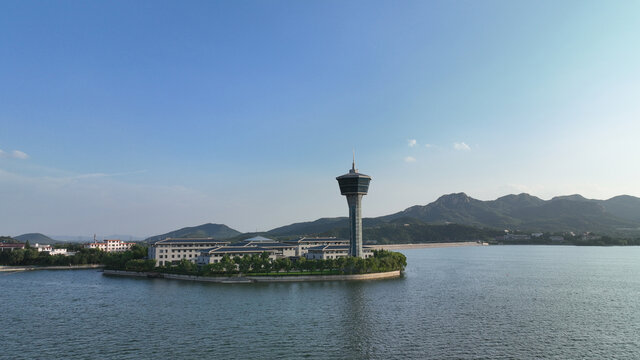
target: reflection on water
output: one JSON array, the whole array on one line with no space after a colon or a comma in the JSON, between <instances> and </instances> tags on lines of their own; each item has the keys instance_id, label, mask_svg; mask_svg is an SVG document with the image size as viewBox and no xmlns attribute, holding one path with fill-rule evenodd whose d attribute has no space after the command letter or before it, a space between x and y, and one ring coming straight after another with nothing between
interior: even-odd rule
<instances>
[{"instance_id":1,"label":"reflection on water","mask_svg":"<svg viewBox=\"0 0 640 360\"><path fill-rule=\"evenodd\" d=\"M24 272L0 276L0 298L6 311L0 312L0 323L11 326L5 333L0 358L12 359L53 358L149 359L154 358L348 358L352 359L433 358L635 358L640 352L640 302L636 299L640 281L640 248L594 248L529 246L495 247L477 247L406 250L409 266L403 278L377 281L252 284L214 284L151 279L107 277L94 270Z\"/></svg>"}]
</instances>

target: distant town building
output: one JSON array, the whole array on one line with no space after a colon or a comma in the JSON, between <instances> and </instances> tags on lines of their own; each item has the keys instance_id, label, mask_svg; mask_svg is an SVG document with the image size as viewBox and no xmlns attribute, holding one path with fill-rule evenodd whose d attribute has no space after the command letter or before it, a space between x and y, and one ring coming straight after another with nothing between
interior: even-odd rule
<instances>
[{"instance_id":1,"label":"distant town building","mask_svg":"<svg viewBox=\"0 0 640 360\"><path fill-rule=\"evenodd\" d=\"M66 256L75 255L75 252L68 252L68 250L64 248L52 248L52 250L48 253L51 255L64 255Z\"/></svg>"},{"instance_id":2,"label":"distant town building","mask_svg":"<svg viewBox=\"0 0 640 360\"><path fill-rule=\"evenodd\" d=\"M222 241L211 238L169 238L150 244L148 250L148 258L156 261L156 266L162 266L168 264L180 262L183 258L195 262L200 253L205 250L222 246L228 245L229 241Z\"/></svg>"},{"instance_id":3,"label":"distant town building","mask_svg":"<svg viewBox=\"0 0 640 360\"><path fill-rule=\"evenodd\" d=\"M532 236L528 235L524 235L518 234L520 235L512 234L506 234L503 236L499 236L495 238L495 240L500 241L519 241L530 240Z\"/></svg>"},{"instance_id":4,"label":"distant town building","mask_svg":"<svg viewBox=\"0 0 640 360\"><path fill-rule=\"evenodd\" d=\"M41 245L37 243L32 247L38 250L38 252L45 252L50 254L51 255L66 255L64 256L70 255L67 250L68 249L62 248L54 248L53 246L45 244Z\"/></svg>"},{"instance_id":5,"label":"distant town building","mask_svg":"<svg viewBox=\"0 0 640 360\"><path fill-rule=\"evenodd\" d=\"M51 255L63 255L68 256L72 254L67 251L67 249L63 248L55 248L51 245L43 244L41 245L37 243L32 247L38 250L38 252L45 252L50 254Z\"/></svg>"},{"instance_id":6,"label":"distant town building","mask_svg":"<svg viewBox=\"0 0 640 360\"><path fill-rule=\"evenodd\" d=\"M306 259L311 260L319 259L317 260L335 259L349 256L349 245L322 245L308 248L305 255ZM368 258L373 256L373 249L364 245L362 248L362 258Z\"/></svg>"},{"instance_id":7,"label":"distant town building","mask_svg":"<svg viewBox=\"0 0 640 360\"><path fill-rule=\"evenodd\" d=\"M129 250L136 243L130 242L125 242L121 240L115 239L109 239L102 242L96 242L88 243L84 245L85 248L94 249L98 249L107 252L123 252Z\"/></svg>"},{"instance_id":8,"label":"distant town building","mask_svg":"<svg viewBox=\"0 0 640 360\"><path fill-rule=\"evenodd\" d=\"M41 245L37 243L31 247L34 248L38 250L38 252L46 252L48 253L52 251L53 249L54 248L50 245L44 244Z\"/></svg>"},{"instance_id":9,"label":"distant town building","mask_svg":"<svg viewBox=\"0 0 640 360\"><path fill-rule=\"evenodd\" d=\"M23 249L25 248L25 244L23 243L10 243L12 244L6 243L0 243L0 251L11 251L19 249Z\"/></svg>"},{"instance_id":10,"label":"distant town building","mask_svg":"<svg viewBox=\"0 0 640 360\"><path fill-rule=\"evenodd\" d=\"M583 234L582 239L583 241L598 240L602 237L588 232Z\"/></svg>"},{"instance_id":11,"label":"distant town building","mask_svg":"<svg viewBox=\"0 0 640 360\"><path fill-rule=\"evenodd\" d=\"M549 239L554 242L557 242L564 241L564 237L562 236L550 236Z\"/></svg>"}]
</instances>

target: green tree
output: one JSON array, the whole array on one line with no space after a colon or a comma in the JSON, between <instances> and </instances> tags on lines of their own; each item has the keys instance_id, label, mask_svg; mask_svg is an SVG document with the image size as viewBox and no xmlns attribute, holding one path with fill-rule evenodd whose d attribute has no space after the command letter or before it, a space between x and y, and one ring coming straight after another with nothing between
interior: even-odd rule
<instances>
[{"instance_id":1,"label":"green tree","mask_svg":"<svg viewBox=\"0 0 640 360\"><path fill-rule=\"evenodd\" d=\"M282 259L282 268L288 273L290 272L293 266L292 262L289 258L286 258Z\"/></svg>"},{"instance_id":2,"label":"green tree","mask_svg":"<svg viewBox=\"0 0 640 360\"><path fill-rule=\"evenodd\" d=\"M23 260L24 260L24 250L20 249L16 249L16 250L11 251L9 257L9 261L11 265L21 265Z\"/></svg>"},{"instance_id":3,"label":"green tree","mask_svg":"<svg viewBox=\"0 0 640 360\"><path fill-rule=\"evenodd\" d=\"M222 259L221 262L223 267L227 273L235 273L236 271L236 265L233 260L228 256L230 255L225 254Z\"/></svg>"},{"instance_id":4,"label":"green tree","mask_svg":"<svg viewBox=\"0 0 640 360\"><path fill-rule=\"evenodd\" d=\"M238 268L239 272L244 274L249 273L249 272L251 268L251 260L249 256L247 255L242 256L244 257L235 256L234 261L238 266Z\"/></svg>"}]
</instances>

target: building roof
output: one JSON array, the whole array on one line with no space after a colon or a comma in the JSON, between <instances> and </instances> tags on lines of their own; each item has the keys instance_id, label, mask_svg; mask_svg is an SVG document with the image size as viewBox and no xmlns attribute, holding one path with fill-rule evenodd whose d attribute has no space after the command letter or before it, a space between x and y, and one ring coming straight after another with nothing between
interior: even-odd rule
<instances>
[{"instance_id":1,"label":"building roof","mask_svg":"<svg viewBox=\"0 0 640 360\"><path fill-rule=\"evenodd\" d=\"M159 244L171 244L175 243L184 244L186 243L201 244L211 243L216 244L229 244L229 241L216 240L213 238L169 238L160 240L153 243L154 245Z\"/></svg>"},{"instance_id":2,"label":"building roof","mask_svg":"<svg viewBox=\"0 0 640 360\"><path fill-rule=\"evenodd\" d=\"M281 243L277 242L272 242L274 243L262 243L259 245L260 247L269 248L287 248L294 247L294 245L292 244Z\"/></svg>"},{"instance_id":3,"label":"building roof","mask_svg":"<svg viewBox=\"0 0 640 360\"><path fill-rule=\"evenodd\" d=\"M14 243L8 244L4 243L0 243L0 247L5 248L24 248L25 246L25 244L23 243Z\"/></svg>"},{"instance_id":4,"label":"building roof","mask_svg":"<svg viewBox=\"0 0 640 360\"><path fill-rule=\"evenodd\" d=\"M275 250L259 247L243 246L237 247L239 246L220 246L222 247L217 247L209 249L202 250L201 253L214 254L214 253L218 254L223 253L221 254L230 253L257 253L268 252L272 252Z\"/></svg>"},{"instance_id":5,"label":"building roof","mask_svg":"<svg viewBox=\"0 0 640 360\"><path fill-rule=\"evenodd\" d=\"M311 251L330 250L342 250L346 251L350 250L348 245L320 245L318 246L311 247L306 250Z\"/></svg>"},{"instance_id":6,"label":"building roof","mask_svg":"<svg viewBox=\"0 0 640 360\"><path fill-rule=\"evenodd\" d=\"M333 237L303 237L301 238L296 240L286 241L288 243L301 243L320 242L347 242L350 240L346 239L340 239Z\"/></svg>"},{"instance_id":7,"label":"building roof","mask_svg":"<svg viewBox=\"0 0 640 360\"><path fill-rule=\"evenodd\" d=\"M341 250L348 251L350 246L346 245L319 245L321 246L316 246L308 248L307 250L310 251L314 251L337 250ZM369 251L374 249L368 246L363 246L363 250Z\"/></svg>"},{"instance_id":8,"label":"building roof","mask_svg":"<svg viewBox=\"0 0 640 360\"><path fill-rule=\"evenodd\" d=\"M364 178L371 179L371 177L367 175L358 172L358 170L355 166L355 153L353 159L352 167L347 173L336 178L337 179L339 180L345 178Z\"/></svg>"},{"instance_id":9,"label":"building roof","mask_svg":"<svg viewBox=\"0 0 640 360\"><path fill-rule=\"evenodd\" d=\"M256 236L251 238L243 240L243 242L275 242L275 240L271 239L261 236Z\"/></svg>"},{"instance_id":10,"label":"building roof","mask_svg":"<svg viewBox=\"0 0 640 360\"><path fill-rule=\"evenodd\" d=\"M267 242L263 242L259 241L257 242L243 242L230 244L227 246L232 247L252 247L275 248L285 248L294 247L295 245L288 243L283 243L275 241Z\"/></svg>"}]
</instances>

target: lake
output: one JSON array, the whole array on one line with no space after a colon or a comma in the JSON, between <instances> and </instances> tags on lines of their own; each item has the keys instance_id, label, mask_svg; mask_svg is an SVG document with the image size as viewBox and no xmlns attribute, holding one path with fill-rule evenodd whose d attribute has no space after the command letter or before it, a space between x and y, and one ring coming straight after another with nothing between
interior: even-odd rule
<instances>
[{"instance_id":1,"label":"lake","mask_svg":"<svg viewBox=\"0 0 640 360\"><path fill-rule=\"evenodd\" d=\"M590 358L640 358L640 247L507 246L405 249L409 265L403 278L377 281L249 284L217 284L104 276L95 270L45 271L0 274L0 290L2 334L0 359L136 359L177 358L200 359L267 358L289 359L310 358L370 359L443 358L550 358L567 359Z\"/></svg>"}]
</instances>

